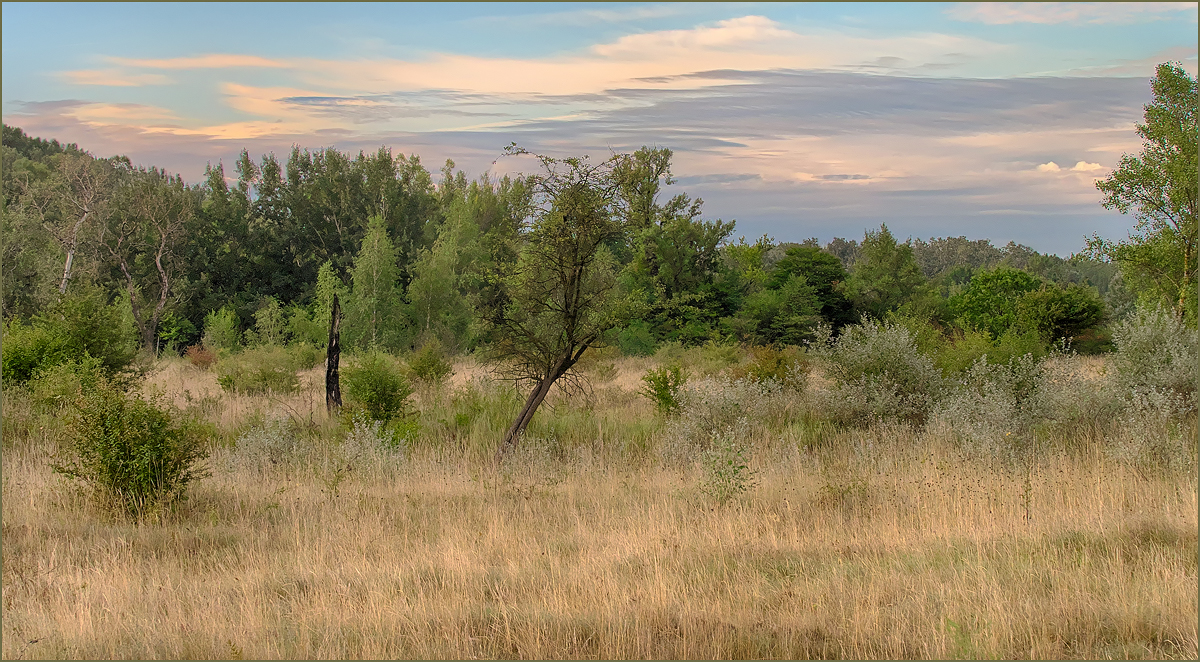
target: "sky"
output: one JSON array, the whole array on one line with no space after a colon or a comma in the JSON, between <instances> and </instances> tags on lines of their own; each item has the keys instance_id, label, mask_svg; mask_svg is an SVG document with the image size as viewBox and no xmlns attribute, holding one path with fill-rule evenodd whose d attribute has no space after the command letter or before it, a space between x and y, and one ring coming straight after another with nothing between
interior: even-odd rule
<instances>
[{"instance_id":1,"label":"sky","mask_svg":"<svg viewBox=\"0 0 1200 662\"><path fill-rule=\"evenodd\" d=\"M665 191L703 198L705 218L737 221L735 234L783 241L861 237L884 222L899 239L956 236L1022 244L1064 257L1083 248L1085 236L1125 237L1134 219L1103 208L1094 182L1142 146L1136 133L1156 65L1173 60L1197 76L1197 3L23 3L2 3L2 121L40 137L78 144L99 157L120 154L200 181L207 164L225 163L227 174L239 153L288 155L293 146L415 154L435 174L448 158L469 175L534 172L529 160L501 155L510 142L549 156L589 155L595 159L649 145L673 149L675 184Z\"/></svg>"}]
</instances>

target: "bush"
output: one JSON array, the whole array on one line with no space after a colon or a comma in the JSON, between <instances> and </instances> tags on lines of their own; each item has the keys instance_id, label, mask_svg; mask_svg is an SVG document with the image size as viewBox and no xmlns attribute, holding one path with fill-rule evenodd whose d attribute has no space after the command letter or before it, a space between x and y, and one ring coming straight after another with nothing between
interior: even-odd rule
<instances>
[{"instance_id":1,"label":"bush","mask_svg":"<svg viewBox=\"0 0 1200 662\"><path fill-rule=\"evenodd\" d=\"M310 367L307 354L301 351L292 351L278 346L260 346L220 360L217 364L218 384L228 392L248 394L261 393L293 393L299 390L299 380L297 370Z\"/></svg>"},{"instance_id":2,"label":"bush","mask_svg":"<svg viewBox=\"0 0 1200 662\"><path fill-rule=\"evenodd\" d=\"M660 414L665 415L670 415L676 412L680 406L678 397L680 388L686 383L687 377L680 365L675 364L650 370L641 378L645 385L639 392L651 400Z\"/></svg>"},{"instance_id":3,"label":"bush","mask_svg":"<svg viewBox=\"0 0 1200 662\"><path fill-rule=\"evenodd\" d=\"M652 356L656 350L657 344L651 332L650 326L647 322L639 320L632 323L618 333L617 343L623 355L630 356Z\"/></svg>"},{"instance_id":4,"label":"bush","mask_svg":"<svg viewBox=\"0 0 1200 662\"><path fill-rule=\"evenodd\" d=\"M917 350L911 333L904 326L893 323L881 324L868 319L860 325L846 327L835 342L829 341L827 326L816 344L815 354L825 362L827 375L835 381L835 386L824 393L826 408L839 423L865 424L872 420L899 420L912 423L922 423L944 389L943 377L930 358Z\"/></svg>"},{"instance_id":5,"label":"bush","mask_svg":"<svg viewBox=\"0 0 1200 662\"><path fill-rule=\"evenodd\" d=\"M185 356L192 365L202 370L207 370L215 364L217 357L216 352L201 344L189 346L185 352Z\"/></svg>"},{"instance_id":6,"label":"bush","mask_svg":"<svg viewBox=\"0 0 1200 662\"><path fill-rule=\"evenodd\" d=\"M406 412L407 400L414 390L403 373L386 354L374 352L361 357L356 365L349 366L342 371L342 378L348 399L354 404L362 407L373 420L387 421Z\"/></svg>"},{"instance_id":7,"label":"bush","mask_svg":"<svg viewBox=\"0 0 1200 662\"><path fill-rule=\"evenodd\" d=\"M734 379L748 379L758 382L772 380L786 387L799 390L803 389L806 383L809 366L808 358L795 347L780 350L766 345L765 347L751 347L749 351L751 359L749 363L743 366L737 366L730 370L730 377Z\"/></svg>"},{"instance_id":8,"label":"bush","mask_svg":"<svg viewBox=\"0 0 1200 662\"><path fill-rule=\"evenodd\" d=\"M235 311L229 305L217 310L212 311L205 317L202 344L212 349L236 352L240 345L239 321Z\"/></svg>"},{"instance_id":9,"label":"bush","mask_svg":"<svg viewBox=\"0 0 1200 662\"><path fill-rule=\"evenodd\" d=\"M71 444L68 462L53 465L56 472L85 482L112 499L112 503L130 514L141 514L156 503L181 496L188 484L207 475L200 462L207 457L202 438L193 427L173 421L171 415L155 402L128 395L103 380L96 387L83 391L76 400L77 413L69 425Z\"/></svg>"},{"instance_id":10,"label":"bush","mask_svg":"<svg viewBox=\"0 0 1200 662\"><path fill-rule=\"evenodd\" d=\"M138 349L137 334L120 306L108 303L106 295L97 288L82 288L53 305L26 325L15 319L5 323L2 362L3 377L8 384L22 384L34 378L41 371L66 362L83 360L86 355L97 359L104 374L111 378L127 378L137 371L134 364Z\"/></svg>"},{"instance_id":11,"label":"bush","mask_svg":"<svg viewBox=\"0 0 1200 662\"><path fill-rule=\"evenodd\" d=\"M938 406L932 418L953 429L970 450L988 455L1011 459L1031 441L1031 427L1043 417L1042 402L1038 396L1043 380L1044 362L1028 354L1012 359L1007 365L992 364L982 356L971 366Z\"/></svg>"},{"instance_id":12,"label":"bush","mask_svg":"<svg viewBox=\"0 0 1200 662\"><path fill-rule=\"evenodd\" d=\"M1113 326L1113 341L1118 349L1111 360L1121 389L1131 395L1153 391L1170 394L1181 402L1183 409L1194 411L1196 407L1197 355L1197 331L1188 327L1181 317L1168 310L1158 308L1153 310L1143 309Z\"/></svg>"},{"instance_id":13,"label":"bush","mask_svg":"<svg viewBox=\"0 0 1200 662\"><path fill-rule=\"evenodd\" d=\"M283 414L270 415L261 425L255 425L239 436L232 451L223 457L225 469L230 470L240 467L261 472L273 467L293 464L298 459L300 447L298 427L291 418Z\"/></svg>"},{"instance_id":14,"label":"bush","mask_svg":"<svg viewBox=\"0 0 1200 662\"><path fill-rule=\"evenodd\" d=\"M31 381L30 390L35 402L44 408L54 411L73 403L80 393L93 391L102 381L104 376L102 367L98 359L86 355L81 359L74 359L39 371L37 378Z\"/></svg>"},{"instance_id":15,"label":"bush","mask_svg":"<svg viewBox=\"0 0 1200 662\"><path fill-rule=\"evenodd\" d=\"M745 419L755 425L767 426L781 423L789 414L789 407L795 405L797 399L774 381L757 383L747 380L710 379L689 383L678 391L679 410L666 426L663 432L661 452L663 461L668 465L685 466L691 465L701 453L710 449L718 436L737 426L740 419Z\"/></svg>"},{"instance_id":16,"label":"bush","mask_svg":"<svg viewBox=\"0 0 1200 662\"><path fill-rule=\"evenodd\" d=\"M734 425L715 437L711 448L701 454L700 461L703 472L701 490L723 505L747 491L754 485L756 472L750 469L748 465L751 459L751 448L744 440L747 435L748 422L744 418L738 420Z\"/></svg>"},{"instance_id":17,"label":"bush","mask_svg":"<svg viewBox=\"0 0 1200 662\"><path fill-rule=\"evenodd\" d=\"M445 356L440 343L435 339L424 344L412 357L409 361L409 370L414 378L429 383L440 383L453 374L453 367Z\"/></svg>"},{"instance_id":18,"label":"bush","mask_svg":"<svg viewBox=\"0 0 1200 662\"><path fill-rule=\"evenodd\" d=\"M979 359L985 357L987 362L994 365L1006 365L1014 359L1029 354L1037 360L1047 355L1047 348L1037 331L1021 331L1016 327L1011 327L995 339L991 339L986 332L969 329L959 331L960 335L947 342L936 355L935 364L947 374L963 373Z\"/></svg>"}]
</instances>

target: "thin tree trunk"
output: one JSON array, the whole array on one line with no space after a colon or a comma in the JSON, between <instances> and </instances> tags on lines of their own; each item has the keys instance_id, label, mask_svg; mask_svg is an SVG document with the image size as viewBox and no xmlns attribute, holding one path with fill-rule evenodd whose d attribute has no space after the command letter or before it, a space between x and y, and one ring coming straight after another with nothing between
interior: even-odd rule
<instances>
[{"instance_id":1,"label":"thin tree trunk","mask_svg":"<svg viewBox=\"0 0 1200 662\"><path fill-rule=\"evenodd\" d=\"M342 405L340 389L339 366L340 358L340 333L341 311L337 295L334 294L331 309L331 319L328 339L326 369L326 399L327 411L332 414L336 412Z\"/></svg>"},{"instance_id":2,"label":"thin tree trunk","mask_svg":"<svg viewBox=\"0 0 1200 662\"><path fill-rule=\"evenodd\" d=\"M569 370L578 360L586 346L576 354L561 358L535 386L528 397L524 406L505 436L494 457L495 463L499 464L503 457L515 447L539 407L547 396L555 381Z\"/></svg>"}]
</instances>

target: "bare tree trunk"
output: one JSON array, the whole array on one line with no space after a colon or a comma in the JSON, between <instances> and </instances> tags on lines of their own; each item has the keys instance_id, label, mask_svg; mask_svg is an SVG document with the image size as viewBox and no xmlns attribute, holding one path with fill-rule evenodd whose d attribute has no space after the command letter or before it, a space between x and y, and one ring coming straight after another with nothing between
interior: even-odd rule
<instances>
[{"instance_id":1,"label":"bare tree trunk","mask_svg":"<svg viewBox=\"0 0 1200 662\"><path fill-rule=\"evenodd\" d=\"M328 339L326 369L326 399L327 411L332 414L336 412L342 405L340 387L339 369L340 355L340 333L341 311L337 295L334 294L331 309L331 319Z\"/></svg>"},{"instance_id":2,"label":"bare tree trunk","mask_svg":"<svg viewBox=\"0 0 1200 662\"><path fill-rule=\"evenodd\" d=\"M65 294L71 274L74 256L77 248L79 233L91 210L85 210L80 219L74 226L74 230L66 250L67 254L64 269L63 276L59 287L60 294Z\"/></svg>"}]
</instances>

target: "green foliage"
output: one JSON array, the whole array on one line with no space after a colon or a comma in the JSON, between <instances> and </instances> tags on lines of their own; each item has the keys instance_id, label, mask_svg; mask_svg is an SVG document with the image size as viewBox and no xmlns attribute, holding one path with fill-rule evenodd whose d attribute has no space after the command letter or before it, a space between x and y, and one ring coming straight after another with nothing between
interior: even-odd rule
<instances>
[{"instance_id":1,"label":"green foliage","mask_svg":"<svg viewBox=\"0 0 1200 662\"><path fill-rule=\"evenodd\" d=\"M346 306L346 322L343 328L346 344L360 349L375 348L398 348L401 342L400 333L404 327L400 323L401 299L398 287L397 251L380 216L371 217L352 271L353 288Z\"/></svg>"},{"instance_id":2,"label":"green foliage","mask_svg":"<svg viewBox=\"0 0 1200 662\"><path fill-rule=\"evenodd\" d=\"M222 350L226 352L236 352L240 347L240 335L238 317L232 307L227 305L218 310L213 310L205 317L202 341L203 345L215 350Z\"/></svg>"},{"instance_id":3,"label":"green foliage","mask_svg":"<svg viewBox=\"0 0 1200 662\"><path fill-rule=\"evenodd\" d=\"M736 424L715 438L711 448L700 454L700 462L703 472L701 490L723 506L746 492L754 486L757 472L749 468L752 451L751 446L743 441L747 424L746 419L740 419Z\"/></svg>"},{"instance_id":4,"label":"green foliage","mask_svg":"<svg viewBox=\"0 0 1200 662\"><path fill-rule=\"evenodd\" d=\"M435 339L431 339L422 346L408 361L409 369L413 377L419 380L430 383L441 383L453 374L453 366L447 358L440 343Z\"/></svg>"},{"instance_id":5,"label":"green foliage","mask_svg":"<svg viewBox=\"0 0 1200 662\"><path fill-rule=\"evenodd\" d=\"M297 371L310 368L317 362L319 353L309 345L292 348L264 345L246 350L238 354L224 357L219 360L216 367L218 384L226 391L245 394L266 393L286 394L296 392L300 386Z\"/></svg>"},{"instance_id":6,"label":"green foliage","mask_svg":"<svg viewBox=\"0 0 1200 662\"><path fill-rule=\"evenodd\" d=\"M1015 358L1028 355L1038 358L1047 355L1047 346L1036 331L1020 331L1015 327L1011 327L998 338L993 339L985 332L967 328L960 330L943 344L935 355L935 364L947 374L960 373L966 370L978 360L986 355L986 362L993 365L1007 364Z\"/></svg>"},{"instance_id":7,"label":"green foliage","mask_svg":"<svg viewBox=\"0 0 1200 662\"><path fill-rule=\"evenodd\" d=\"M381 352L371 352L362 356L353 364L343 369L341 373L342 382L348 399L352 404L362 408L373 420L388 421L396 417L407 414L407 402L414 390L400 368L391 357Z\"/></svg>"},{"instance_id":8,"label":"green foliage","mask_svg":"<svg viewBox=\"0 0 1200 662\"><path fill-rule=\"evenodd\" d=\"M844 284L842 291L860 313L877 319L883 319L888 312L895 310L915 296L926 282L909 243L899 244L885 225L881 225L880 230L875 232L866 232L851 274Z\"/></svg>"},{"instance_id":9,"label":"green foliage","mask_svg":"<svg viewBox=\"0 0 1200 662\"><path fill-rule=\"evenodd\" d=\"M253 331L246 331L246 344L251 346L258 345L284 345L287 341L287 326L284 311L277 300L273 297L266 297L254 315L255 327Z\"/></svg>"},{"instance_id":10,"label":"green foliage","mask_svg":"<svg viewBox=\"0 0 1200 662\"><path fill-rule=\"evenodd\" d=\"M1152 306L1158 303L1169 305L1195 328L1197 319L1197 135L1200 130L1197 117L1197 82L1177 63L1159 64L1151 84L1154 100L1144 107L1144 123L1137 125L1137 133L1144 140L1140 155L1123 155L1116 169L1096 186L1104 194L1103 207L1126 213L1134 209L1136 216L1135 228L1126 241L1111 242L1094 235L1087 243L1092 256L1116 262L1120 266L1127 286L1139 293L1144 303Z\"/></svg>"},{"instance_id":11,"label":"green foliage","mask_svg":"<svg viewBox=\"0 0 1200 662\"><path fill-rule=\"evenodd\" d=\"M195 325L185 318L180 317L168 311L163 317L158 326L158 336L164 344L164 350L175 354L181 345L188 343L196 338L197 332Z\"/></svg>"},{"instance_id":12,"label":"green foliage","mask_svg":"<svg viewBox=\"0 0 1200 662\"><path fill-rule=\"evenodd\" d=\"M687 376L680 365L673 364L655 369L651 369L641 378L645 385L639 392L652 401L660 414L666 416L677 412L680 406L679 397L680 388L687 382Z\"/></svg>"},{"instance_id":13,"label":"green foliage","mask_svg":"<svg viewBox=\"0 0 1200 662\"><path fill-rule=\"evenodd\" d=\"M474 220L468 200L456 197L451 205L445 222L431 248L422 252L413 264L413 279L408 288L409 313L415 327L426 337L446 338L452 348L469 345L472 340L470 332L475 313L474 304L463 290L463 286L470 281L470 271L484 258L479 238L479 227Z\"/></svg>"},{"instance_id":14,"label":"green foliage","mask_svg":"<svg viewBox=\"0 0 1200 662\"><path fill-rule=\"evenodd\" d=\"M650 356L655 353L657 346L650 324L643 320L636 320L618 332L617 343L622 353L627 356Z\"/></svg>"},{"instance_id":15,"label":"green foliage","mask_svg":"<svg viewBox=\"0 0 1200 662\"><path fill-rule=\"evenodd\" d=\"M134 363L138 350L135 332L120 306L107 303L104 293L94 288L78 288L25 325L15 318L5 322L2 367L5 382L18 385L36 377L40 371L71 361L80 361L89 356L97 360L106 376L117 377L136 369Z\"/></svg>"},{"instance_id":16,"label":"green foliage","mask_svg":"<svg viewBox=\"0 0 1200 662\"><path fill-rule=\"evenodd\" d=\"M73 403L81 392L90 392L100 385L104 379L103 367L98 359L86 355L80 359L72 359L39 371L37 378L29 384L34 401L43 407L55 411Z\"/></svg>"},{"instance_id":17,"label":"green foliage","mask_svg":"<svg viewBox=\"0 0 1200 662\"><path fill-rule=\"evenodd\" d=\"M793 277L802 276L806 284L812 288L818 306L817 313L836 330L855 321L851 304L839 289L840 285L848 279L848 275L839 258L812 245L801 245L788 248L784 256L774 266L766 284L769 289L783 289Z\"/></svg>"},{"instance_id":18,"label":"green foliage","mask_svg":"<svg viewBox=\"0 0 1200 662\"><path fill-rule=\"evenodd\" d=\"M975 274L966 290L949 301L950 312L967 326L987 332L993 338L998 338L1017 322L1017 304L1022 296L1040 288L1043 281L1026 272L1006 267L999 267L990 271L982 271Z\"/></svg>"},{"instance_id":19,"label":"green foliage","mask_svg":"<svg viewBox=\"0 0 1200 662\"><path fill-rule=\"evenodd\" d=\"M736 318L725 323L743 340L759 344L800 345L814 337L813 332L822 319L819 313L821 305L816 288L809 285L805 277L799 274L791 274L775 289L762 289L747 297L742 309Z\"/></svg>"},{"instance_id":20,"label":"green foliage","mask_svg":"<svg viewBox=\"0 0 1200 662\"><path fill-rule=\"evenodd\" d=\"M1103 320L1105 312L1105 304L1093 289L1072 284L1064 288L1044 285L1038 290L1027 292L1018 299L1016 306L1019 326L1035 332L1047 343L1063 338L1068 338L1093 328Z\"/></svg>"},{"instance_id":21,"label":"green foliage","mask_svg":"<svg viewBox=\"0 0 1200 662\"><path fill-rule=\"evenodd\" d=\"M180 496L190 483L208 474L201 465L207 454L202 437L194 427L174 421L171 415L156 402L130 395L102 380L93 387L82 391L76 400L77 412L70 425L70 447L64 462L53 465L57 472L82 481L109 498L121 509L132 514L141 514L156 503Z\"/></svg>"},{"instance_id":22,"label":"green foliage","mask_svg":"<svg viewBox=\"0 0 1200 662\"><path fill-rule=\"evenodd\" d=\"M732 379L748 379L759 382L770 380L793 389L802 389L806 383L808 371L810 367L808 357L795 346L782 349L769 346L749 347L750 359L748 364L732 367L728 373Z\"/></svg>"}]
</instances>

